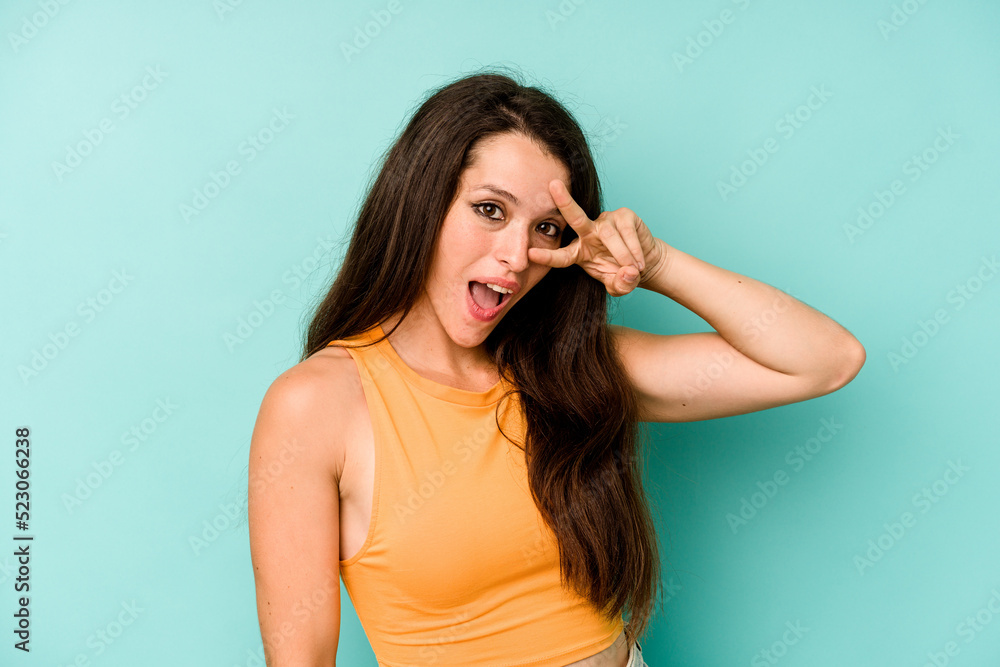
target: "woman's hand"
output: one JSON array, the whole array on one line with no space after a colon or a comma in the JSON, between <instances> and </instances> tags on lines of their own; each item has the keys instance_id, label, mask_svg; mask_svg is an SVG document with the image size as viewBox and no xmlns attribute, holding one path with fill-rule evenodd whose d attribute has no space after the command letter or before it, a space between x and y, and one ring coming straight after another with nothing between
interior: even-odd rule
<instances>
[{"instance_id":1,"label":"woman's hand","mask_svg":"<svg viewBox=\"0 0 1000 667\"><path fill-rule=\"evenodd\" d=\"M554 250L529 247L528 254L531 261L559 268L579 264L587 274L602 282L611 296L622 296L630 292L662 266L667 254L665 245L653 236L641 219L632 210L625 208L602 212L596 220L590 220L582 209L572 198L564 183L557 179L548 184L554 201L566 221L579 236L565 247Z\"/></svg>"}]
</instances>

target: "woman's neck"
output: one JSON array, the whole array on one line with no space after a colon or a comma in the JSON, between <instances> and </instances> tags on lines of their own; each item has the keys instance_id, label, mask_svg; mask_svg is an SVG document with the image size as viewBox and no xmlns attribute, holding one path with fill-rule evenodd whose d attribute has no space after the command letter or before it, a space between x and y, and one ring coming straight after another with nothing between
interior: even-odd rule
<instances>
[{"instance_id":1,"label":"woman's neck","mask_svg":"<svg viewBox=\"0 0 1000 667\"><path fill-rule=\"evenodd\" d=\"M414 308L387 338L398 356L411 368L419 374L440 383L471 391L486 391L500 379L496 367L481 345L466 348L454 341L436 317L422 317ZM380 324L384 332L389 332L400 318L401 313L396 313Z\"/></svg>"}]
</instances>

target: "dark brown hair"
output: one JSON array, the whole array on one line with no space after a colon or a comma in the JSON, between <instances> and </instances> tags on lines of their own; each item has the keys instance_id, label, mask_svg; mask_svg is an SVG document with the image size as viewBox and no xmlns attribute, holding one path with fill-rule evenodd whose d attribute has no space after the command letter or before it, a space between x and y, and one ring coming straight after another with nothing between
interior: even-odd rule
<instances>
[{"instance_id":1,"label":"dark brown hair","mask_svg":"<svg viewBox=\"0 0 1000 667\"><path fill-rule=\"evenodd\" d=\"M657 538L640 477L638 402L614 344L607 320L607 292L604 285L575 265L551 271L506 314L483 343L502 376L510 382L524 407L526 430L525 451L530 490L541 514L558 539L562 580L610 620L628 610L627 635L630 643L642 636L654 612L661 582ZM570 113L549 94L498 72L483 72L453 81L433 91L418 108L395 143L389 149L363 203L339 273L308 326L302 360L334 341L346 339L380 324L402 308L404 319L420 295L443 221L457 193L461 174L471 164L480 141L502 133L519 132L565 164L570 174L570 194L592 220L602 212L602 196L597 172L584 134ZM560 244L567 245L577 234L566 226Z\"/></svg>"}]
</instances>

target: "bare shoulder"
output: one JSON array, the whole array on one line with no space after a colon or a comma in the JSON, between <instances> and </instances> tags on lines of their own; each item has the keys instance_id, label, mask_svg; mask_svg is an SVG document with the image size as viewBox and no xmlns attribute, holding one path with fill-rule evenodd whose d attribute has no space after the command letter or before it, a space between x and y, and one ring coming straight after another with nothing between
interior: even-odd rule
<instances>
[{"instance_id":1,"label":"bare shoulder","mask_svg":"<svg viewBox=\"0 0 1000 667\"><path fill-rule=\"evenodd\" d=\"M258 429L263 422L268 429L280 428L294 434L309 446L306 456L311 465L319 465L325 468L339 480L344 468L346 448L354 431L353 421L364 406L364 394L356 364L348 352L341 347L331 346L318 351L284 372L272 382L262 401L258 421Z\"/></svg>"},{"instance_id":2,"label":"bare shoulder","mask_svg":"<svg viewBox=\"0 0 1000 667\"><path fill-rule=\"evenodd\" d=\"M633 329L619 325L609 323L608 327L616 339L620 338L624 336L629 336L630 334L641 333L641 331Z\"/></svg>"},{"instance_id":3,"label":"bare shoulder","mask_svg":"<svg viewBox=\"0 0 1000 667\"><path fill-rule=\"evenodd\" d=\"M617 349L622 353L636 343L642 340L644 336L650 336L647 332L614 324L609 324L609 330L612 335L611 337Z\"/></svg>"},{"instance_id":4,"label":"bare shoulder","mask_svg":"<svg viewBox=\"0 0 1000 667\"><path fill-rule=\"evenodd\" d=\"M254 573L261 637L282 638L280 642L265 642L265 661L270 665L335 665L340 627L340 597L339 570L342 481L346 445L353 439L354 403L361 383L352 358L331 348L321 350L281 374L265 392L251 439L248 484L248 508L250 551ZM300 613L303 600L308 601L309 613L305 622Z\"/></svg>"},{"instance_id":5,"label":"bare shoulder","mask_svg":"<svg viewBox=\"0 0 1000 667\"><path fill-rule=\"evenodd\" d=\"M641 363L641 355L651 338L657 338L652 334L639 330L609 323L609 329L613 343L627 371L633 376Z\"/></svg>"}]
</instances>

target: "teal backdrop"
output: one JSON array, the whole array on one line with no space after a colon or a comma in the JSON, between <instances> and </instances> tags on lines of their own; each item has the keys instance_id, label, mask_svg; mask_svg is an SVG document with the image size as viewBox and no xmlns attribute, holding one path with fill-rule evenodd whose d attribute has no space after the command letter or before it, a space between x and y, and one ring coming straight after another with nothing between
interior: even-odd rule
<instances>
[{"instance_id":1,"label":"teal backdrop","mask_svg":"<svg viewBox=\"0 0 1000 667\"><path fill-rule=\"evenodd\" d=\"M489 3L188 0L175 2L12 0L0 6L0 259L3 329L0 590L2 665L197 666L247 667L263 665L245 515L249 439L263 393L280 373L298 362L307 317L337 272L348 231L378 159L431 88L491 65L515 70L563 100L589 136L605 188L605 209L631 208L666 242L696 257L776 286L835 319L864 343L868 362L851 384L828 396L757 413L703 422L651 424L652 452L645 475L662 546L665 602L641 645L650 666L995 666L1000 664L1000 444L997 439L1000 209L1000 4L984 0L851 0L817 3L733 0L612 3L593 0ZM613 302L614 322L664 335L711 330L704 320L665 297L641 289ZM339 664L377 664L343 587ZM17 429L28 428L30 507L26 529L16 526ZM20 583L29 582L30 653L15 649ZM30 543L29 575L19 574L15 549Z\"/></svg>"}]
</instances>

